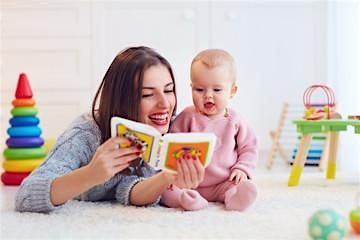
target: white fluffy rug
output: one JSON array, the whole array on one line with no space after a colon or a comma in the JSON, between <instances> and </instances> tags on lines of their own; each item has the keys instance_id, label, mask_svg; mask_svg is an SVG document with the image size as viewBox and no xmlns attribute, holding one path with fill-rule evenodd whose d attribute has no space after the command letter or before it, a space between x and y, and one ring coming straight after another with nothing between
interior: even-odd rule
<instances>
[{"instance_id":1,"label":"white fluffy rug","mask_svg":"<svg viewBox=\"0 0 360 240\"><path fill-rule=\"evenodd\" d=\"M14 212L13 198L17 188L0 186L0 239L111 239L249 239L294 239L298 240L310 239L307 233L307 222L312 213L321 208L332 208L347 217L350 209L354 207L354 199L356 194L360 189L359 184L345 182L340 179L330 181L324 180L324 174L314 169L305 168L299 187L287 188L287 180L290 169L282 168L269 171L259 168L256 180L259 188L259 196L256 204L245 212L230 212L224 210L222 204L211 204L209 208L194 212L186 212L176 209L171 209L160 207L147 208L129 207L124 207L119 204L106 202L97 203L70 201L61 208L49 214L21 213ZM356 235L350 229L345 239L360 239L360 235Z\"/></svg>"}]
</instances>

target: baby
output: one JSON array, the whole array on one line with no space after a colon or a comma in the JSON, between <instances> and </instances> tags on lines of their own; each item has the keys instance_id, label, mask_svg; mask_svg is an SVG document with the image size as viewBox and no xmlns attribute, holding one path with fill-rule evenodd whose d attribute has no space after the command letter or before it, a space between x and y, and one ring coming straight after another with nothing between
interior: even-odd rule
<instances>
[{"instance_id":1,"label":"baby","mask_svg":"<svg viewBox=\"0 0 360 240\"><path fill-rule=\"evenodd\" d=\"M223 50L217 49L210 49L200 52L193 60L191 66L191 80L192 94L194 106L188 107L179 114L171 126L170 132L214 132L218 138L211 163L205 170L204 181L195 189L181 189L173 187L162 194L162 203L169 207L180 208L187 210L198 210L207 207L208 202L224 202L226 210L235 210L242 211L246 209L256 200L257 190L252 180L252 172L255 168L257 157L257 140L253 131L237 112L228 107L228 102L237 92L235 64L234 60L230 54Z\"/></svg>"}]
</instances>

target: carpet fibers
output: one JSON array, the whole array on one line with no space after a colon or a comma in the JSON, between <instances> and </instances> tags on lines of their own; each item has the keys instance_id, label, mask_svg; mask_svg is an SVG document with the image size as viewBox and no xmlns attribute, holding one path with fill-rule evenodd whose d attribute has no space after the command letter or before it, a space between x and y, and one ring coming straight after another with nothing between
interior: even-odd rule
<instances>
[{"instance_id":1,"label":"carpet fibers","mask_svg":"<svg viewBox=\"0 0 360 240\"><path fill-rule=\"evenodd\" d=\"M347 182L338 179L330 181L324 178L324 173L314 169L305 168L299 186L290 188L286 186L290 168L280 168L269 171L260 167L257 171L255 180L259 189L259 195L256 203L245 212L226 211L221 203L211 203L207 209L193 212L185 212L178 209L172 209L161 207L124 207L116 203L104 202L96 203L88 202L70 201L62 207L49 214L23 213L14 212L14 197L17 187L8 187L0 185L0 239L283 239L292 239L296 240L311 239L307 233L307 222L312 213L322 208L332 208L347 218L350 210L355 206L355 196L360 190L359 184ZM344 239L360 239L360 235L355 235L348 225L349 231Z\"/></svg>"}]
</instances>

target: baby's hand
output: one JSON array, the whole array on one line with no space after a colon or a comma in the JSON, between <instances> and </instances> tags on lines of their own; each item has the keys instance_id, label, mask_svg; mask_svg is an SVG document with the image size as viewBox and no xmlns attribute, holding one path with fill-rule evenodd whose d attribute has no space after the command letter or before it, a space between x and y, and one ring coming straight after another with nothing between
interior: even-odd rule
<instances>
[{"instance_id":1,"label":"baby's hand","mask_svg":"<svg viewBox=\"0 0 360 240\"><path fill-rule=\"evenodd\" d=\"M239 169L236 169L232 170L229 180L230 181L234 181L234 184L238 184L242 179L247 179L247 174L243 171Z\"/></svg>"}]
</instances>

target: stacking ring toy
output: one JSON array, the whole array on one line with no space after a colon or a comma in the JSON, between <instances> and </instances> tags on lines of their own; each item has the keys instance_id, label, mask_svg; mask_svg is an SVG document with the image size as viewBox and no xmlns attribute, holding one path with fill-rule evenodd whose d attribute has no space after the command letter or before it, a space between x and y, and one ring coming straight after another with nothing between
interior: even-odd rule
<instances>
[{"instance_id":1,"label":"stacking ring toy","mask_svg":"<svg viewBox=\"0 0 360 240\"><path fill-rule=\"evenodd\" d=\"M12 127L23 126L34 126L38 125L40 121L38 117L34 116L21 116L19 117L14 117L9 120L9 122Z\"/></svg>"},{"instance_id":2,"label":"stacking ring toy","mask_svg":"<svg viewBox=\"0 0 360 240\"><path fill-rule=\"evenodd\" d=\"M24 173L18 173L4 172L1 176L1 181L6 185L20 185L23 180L30 174L30 172Z\"/></svg>"},{"instance_id":3,"label":"stacking ring toy","mask_svg":"<svg viewBox=\"0 0 360 240\"><path fill-rule=\"evenodd\" d=\"M13 160L41 158L45 157L47 153L44 148L6 148L3 153L4 156L6 160Z\"/></svg>"},{"instance_id":4,"label":"stacking ring toy","mask_svg":"<svg viewBox=\"0 0 360 240\"><path fill-rule=\"evenodd\" d=\"M11 110L11 114L14 116L35 116L38 112L38 110L36 108L32 107L16 107Z\"/></svg>"},{"instance_id":5,"label":"stacking ring toy","mask_svg":"<svg viewBox=\"0 0 360 240\"><path fill-rule=\"evenodd\" d=\"M32 126L30 127L12 127L8 128L7 132L10 137L38 137L40 136L42 132L41 128L40 128L36 126Z\"/></svg>"},{"instance_id":6,"label":"stacking ring toy","mask_svg":"<svg viewBox=\"0 0 360 240\"><path fill-rule=\"evenodd\" d=\"M35 105L35 100L31 98L17 98L19 99L15 99L12 101L12 105L15 107L21 107L30 106L30 107Z\"/></svg>"},{"instance_id":7,"label":"stacking ring toy","mask_svg":"<svg viewBox=\"0 0 360 240\"><path fill-rule=\"evenodd\" d=\"M44 144L44 140L40 137L19 137L17 138L8 138L6 142L6 144L9 148L34 147L39 147L43 145Z\"/></svg>"},{"instance_id":8,"label":"stacking ring toy","mask_svg":"<svg viewBox=\"0 0 360 240\"><path fill-rule=\"evenodd\" d=\"M11 161L5 160L2 165L3 169L7 172L12 172L19 173L30 172L32 171L43 162L44 159L32 159L30 160L19 160Z\"/></svg>"}]
</instances>

